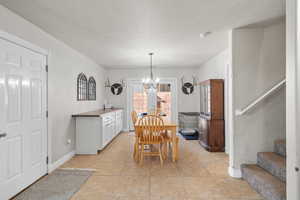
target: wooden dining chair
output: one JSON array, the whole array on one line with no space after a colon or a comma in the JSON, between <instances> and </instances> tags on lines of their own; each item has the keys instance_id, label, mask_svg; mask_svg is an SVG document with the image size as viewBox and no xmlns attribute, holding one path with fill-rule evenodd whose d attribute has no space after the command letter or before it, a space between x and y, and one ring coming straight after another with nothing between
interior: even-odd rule
<instances>
[{"instance_id":1,"label":"wooden dining chair","mask_svg":"<svg viewBox=\"0 0 300 200\"><path fill-rule=\"evenodd\" d=\"M159 156L160 158L161 165L163 165L163 157L162 146L164 143L164 139L163 134L165 130L164 129L164 124L163 120L159 117L154 115L148 115L138 120L138 130L135 131L137 131L139 135L139 139L138 143L141 147L139 151L140 157L140 163L143 164L144 156ZM145 145L157 145L158 147L158 151L156 152L151 151L149 152L145 152Z\"/></svg>"},{"instance_id":2,"label":"wooden dining chair","mask_svg":"<svg viewBox=\"0 0 300 200\"><path fill-rule=\"evenodd\" d=\"M160 116L161 112L161 109L151 109L153 110L149 110L148 113L149 115L153 115Z\"/></svg>"}]
</instances>

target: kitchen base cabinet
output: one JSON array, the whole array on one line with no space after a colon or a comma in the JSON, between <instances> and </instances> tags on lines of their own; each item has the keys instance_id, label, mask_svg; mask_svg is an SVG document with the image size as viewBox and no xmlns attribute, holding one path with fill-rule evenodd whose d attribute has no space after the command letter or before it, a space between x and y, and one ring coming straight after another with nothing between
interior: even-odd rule
<instances>
[{"instance_id":1,"label":"kitchen base cabinet","mask_svg":"<svg viewBox=\"0 0 300 200\"><path fill-rule=\"evenodd\" d=\"M119 109L107 109L105 110L101 110L73 115L76 120L76 154L97 154L99 150L101 150L108 144L122 131L123 117L123 110Z\"/></svg>"},{"instance_id":2,"label":"kitchen base cabinet","mask_svg":"<svg viewBox=\"0 0 300 200\"><path fill-rule=\"evenodd\" d=\"M93 117L77 117L76 120L76 154L97 154L98 150L101 149L103 140L100 133L101 125L100 127L100 122L99 118Z\"/></svg>"}]
</instances>

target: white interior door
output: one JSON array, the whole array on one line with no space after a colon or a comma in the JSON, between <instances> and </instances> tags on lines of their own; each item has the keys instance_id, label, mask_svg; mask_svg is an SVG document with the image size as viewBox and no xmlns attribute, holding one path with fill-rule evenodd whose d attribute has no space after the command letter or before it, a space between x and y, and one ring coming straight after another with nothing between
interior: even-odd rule
<instances>
[{"instance_id":1,"label":"white interior door","mask_svg":"<svg viewBox=\"0 0 300 200\"><path fill-rule=\"evenodd\" d=\"M46 162L47 150L47 133L46 129L47 125L46 116L46 73L45 69L46 61L46 56L39 54L10 42L0 39L0 189L0 199L5 200L10 198L32 183L39 178L47 173L47 166Z\"/></svg>"}]
</instances>

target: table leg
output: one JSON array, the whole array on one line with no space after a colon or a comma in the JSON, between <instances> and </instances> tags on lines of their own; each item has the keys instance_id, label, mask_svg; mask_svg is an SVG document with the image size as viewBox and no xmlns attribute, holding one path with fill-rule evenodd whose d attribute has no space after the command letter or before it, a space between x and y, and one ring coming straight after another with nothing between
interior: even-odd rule
<instances>
[{"instance_id":1,"label":"table leg","mask_svg":"<svg viewBox=\"0 0 300 200\"><path fill-rule=\"evenodd\" d=\"M140 157L139 152L138 138L136 136L135 140L134 149L134 156L133 156L136 162L140 161L139 160L139 155Z\"/></svg>"},{"instance_id":2,"label":"table leg","mask_svg":"<svg viewBox=\"0 0 300 200\"><path fill-rule=\"evenodd\" d=\"M176 146L176 127L172 127L171 129L172 139L172 161L175 162L177 157L177 152L178 150L176 148L177 144Z\"/></svg>"}]
</instances>

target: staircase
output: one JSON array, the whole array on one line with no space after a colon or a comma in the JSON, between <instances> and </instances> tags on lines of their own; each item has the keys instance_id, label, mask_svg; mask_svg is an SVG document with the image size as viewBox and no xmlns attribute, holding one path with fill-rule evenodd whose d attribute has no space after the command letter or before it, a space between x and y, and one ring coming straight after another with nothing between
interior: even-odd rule
<instances>
[{"instance_id":1,"label":"staircase","mask_svg":"<svg viewBox=\"0 0 300 200\"><path fill-rule=\"evenodd\" d=\"M245 164L241 165L242 176L244 180L246 180L250 185L250 186L263 196L267 200L286 200L286 144L285 140L276 140L274 146L274 152L259 152L257 155L257 164Z\"/></svg>"}]
</instances>

